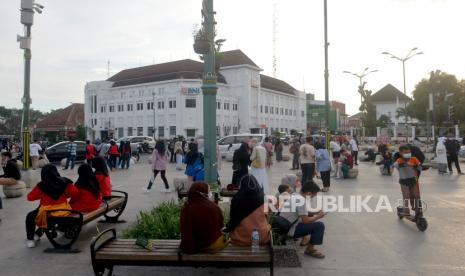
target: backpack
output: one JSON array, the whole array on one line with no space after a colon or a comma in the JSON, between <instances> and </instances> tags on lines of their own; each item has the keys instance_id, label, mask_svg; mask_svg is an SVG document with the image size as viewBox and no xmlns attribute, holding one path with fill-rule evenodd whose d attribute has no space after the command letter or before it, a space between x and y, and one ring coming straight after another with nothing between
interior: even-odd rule
<instances>
[{"instance_id":1,"label":"backpack","mask_svg":"<svg viewBox=\"0 0 465 276\"><path fill-rule=\"evenodd\" d=\"M287 235L289 232L291 228L298 220L298 218L293 222L292 223L288 220L287 219L282 217L278 214L280 214L278 211L277 215L274 216L271 224L273 231L281 235Z\"/></svg>"}]
</instances>

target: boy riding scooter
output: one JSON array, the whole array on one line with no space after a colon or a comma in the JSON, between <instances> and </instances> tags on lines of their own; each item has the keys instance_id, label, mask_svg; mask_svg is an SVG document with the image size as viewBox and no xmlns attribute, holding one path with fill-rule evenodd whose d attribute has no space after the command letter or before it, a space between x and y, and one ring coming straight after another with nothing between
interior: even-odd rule
<instances>
[{"instance_id":1,"label":"boy riding scooter","mask_svg":"<svg viewBox=\"0 0 465 276\"><path fill-rule=\"evenodd\" d=\"M409 146L400 146L399 151L400 157L396 160L394 166L399 170L399 181L401 188L403 199L403 206L398 208L398 215L400 219L405 218L416 223L419 230L421 231L425 231L427 227L427 222L423 217L420 194L418 178L422 168L420 162L416 157L412 157L411 151ZM412 208L415 212L415 216L411 216L409 206L409 201Z\"/></svg>"}]
</instances>

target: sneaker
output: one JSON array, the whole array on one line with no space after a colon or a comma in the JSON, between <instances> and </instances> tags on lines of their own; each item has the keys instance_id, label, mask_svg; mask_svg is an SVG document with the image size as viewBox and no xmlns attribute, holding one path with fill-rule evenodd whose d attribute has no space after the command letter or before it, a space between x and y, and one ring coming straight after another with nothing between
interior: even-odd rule
<instances>
[{"instance_id":1,"label":"sneaker","mask_svg":"<svg viewBox=\"0 0 465 276\"><path fill-rule=\"evenodd\" d=\"M146 193L150 193L151 189L149 189L146 187L142 187L142 190Z\"/></svg>"},{"instance_id":2,"label":"sneaker","mask_svg":"<svg viewBox=\"0 0 465 276\"><path fill-rule=\"evenodd\" d=\"M41 238L39 235L35 234L34 237L34 241L38 242L42 239Z\"/></svg>"},{"instance_id":3,"label":"sneaker","mask_svg":"<svg viewBox=\"0 0 465 276\"><path fill-rule=\"evenodd\" d=\"M36 244L34 240L27 240L26 243L26 247L29 248L35 248L36 246Z\"/></svg>"}]
</instances>

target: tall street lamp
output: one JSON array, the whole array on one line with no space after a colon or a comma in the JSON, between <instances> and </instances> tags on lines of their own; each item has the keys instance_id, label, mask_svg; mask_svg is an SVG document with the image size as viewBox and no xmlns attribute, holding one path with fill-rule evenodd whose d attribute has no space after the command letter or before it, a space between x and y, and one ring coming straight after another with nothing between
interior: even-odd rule
<instances>
[{"instance_id":1,"label":"tall street lamp","mask_svg":"<svg viewBox=\"0 0 465 276\"><path fill-rule=\"evenodd\" d=\"M29 125L29 117L31 100L30 93L30 71L32 54L31 53L31 31L34 19L34 14L37 13L41 14L44 7L33 0L21 0L21 22L24 26L24 36L17 35L17 40L20 44L20 49L24 49L24 89L22 101L23 105L21 131L22 135L23 163L23 169L26 170L29 168L29 144L30 140Z\"/></svg>"},{"instance_id":2,"label":"tall street lamp","mask_svg":"<svg viewBox=\"0 0 465 276\"><path fill-rule=\"evenodd\" d=\"M328 37L328 25L327 0L324 0L324 38L325 60L325 70L324 74L325 82L325 118L326 122L325 141L325 145L327 150L329 151L330 149L329 142L330 144L330 131L329 127L330 117L329 92L329 79L328 56L328 50L329 46Z\"/></svg>"},{"instance_id":3,"label":"tall street lamp","mask_svg":"<svg viewBox=\"0 0 465 276\"><path fill-rule=\"evenodd\" d=\"M210 186L212 191L215 195L215 201L218 201L217 165L216 148L216 96L218 88L217 85L217 79L215 67L215 27L216 23L214 18L215 12L213 6L213 0L203 0L202 9L202 15L203 19L201 33L203 33L203 39L208 44L205 51L199 51L194 44L196 52L203 55L204 64L203 69L202 83L203 101L203 118L204 140L204 156L205 180Z\"/></svg>"},{"instance_id":4,"label":"tall street lamp","mask_svg":"<svg viewBox=\"0 0 465 276\"><path fill-rule=\"evenodd\" d=\"M156 110L155 110L157 106L155 103L155 92L152 92L153 100L152 106L153 112L153 138L156 139Z\"/></svg>"},{"instance_id":5,"label":"tall street lamp","mask_svg":"<svg viewBox=\"0 0 465 276\"><path fill-rule=\"evenodd\" d=\"M417 47L413 47L405 57L401 58L388 52L382 52L383 55L387 55L391 57L393 59L395 59L402 62L403 74L403 91L406 96L406 79L405 66L405 62L415 56L424 54L424 53L420 51L419 52ZM407 125L408 117L406 107L407 109L407 104L406 102L404 107L405 119L405 125Z\"/></svg>"},{"instance_id":6,"label":"tall street lamp","mask_svg":"<svg viewBox=\"0 0 465 276\"><path fill-rule=\"evenodd\" d=\"M369 67L366 67L363 72L359 74L348 71L343 71L343 73L348 74L350 74L358 78L359 80L359 87L362 87L363 83L363 78L367 76L372 73L378 72L380 70L370 70ZM360 94L361 100L361 104L363 101L362 94L361 96Z\"/></svg>"}]
</instances>

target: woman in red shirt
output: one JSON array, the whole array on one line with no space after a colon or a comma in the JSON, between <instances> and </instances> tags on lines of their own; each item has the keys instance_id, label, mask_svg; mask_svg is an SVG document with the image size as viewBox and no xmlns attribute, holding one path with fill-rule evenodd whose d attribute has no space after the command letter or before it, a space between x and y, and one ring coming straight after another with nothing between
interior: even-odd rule
<instances>
[{"instance_id":1,"label":"woman in red shirt","mask_svg":"<svg viewBox=\"0 0 465 276\"><path fill-rule=\"evenodd\" d=\"M109 159L109 164L110 170L116 169L117 165L117 159L120 154L118 147L115 142L115 141L112 140L110 143L110 147L108 151Z\"/></svg>"},{"instance_id":2,"label":"woman in red shirt","mask_svg":"<svg viewBox=\"0 0 465 276\"><path fill-rule=\"evenodd\" d=\"M101 157L97 157L93 159L92 166L95 170L95 174L100 186L100 191L102 195L103 199L105 199L111 196L111 190L112 190L110 177L108 173L108 169L104 159Z\"/></svg>"},{"instance_id":3,"label":"woman in red shirt","mask_svg":"<svg viewBox=\"0 0 465 276\"><path fill-rule=\"evenodd\" d=\"M40 200L40 204L37 209L28 213L26 219L26 223L27 241L26 246L32 248L36 246L35 242L40 240L44 228L47 228L47 215L45 211L63 209L72 209L67 200L78 192L71 180L60 176L56 167L51 164L47 164L42 168L41 175L41 182L38 183L27 196L28 201ZM62 212L56 211L53 216L67 216L69 212Z\"/></svg>"},{"instance_id":4,"label":"woman in red shirt","mask_svg":"<svg viewBox=\"0 0 465 276\"><path fill-rule=\"evenodd\" d=\"M87 163L91 165L92 160L95 156L95 148L93 144L91 144L89 140L86 140L86 152L85 156Z\"/></svg>"},{"instance_id":5,"label":"woman in red shirt","mask_svg":"<svg viewBox=\"0 0 465 276\"><path fill-rule=\"evenodd\" d=\"M88 164L83 164L78 168L78 173L79 177L74 186L76 187L78 191L75 195L71 197L70 204L73 210L76 210L82 212L90 212L95 210L99 207L102 202L102 195L100 191L100 185L90 165Z\"/></svg>"}]
</instances>

